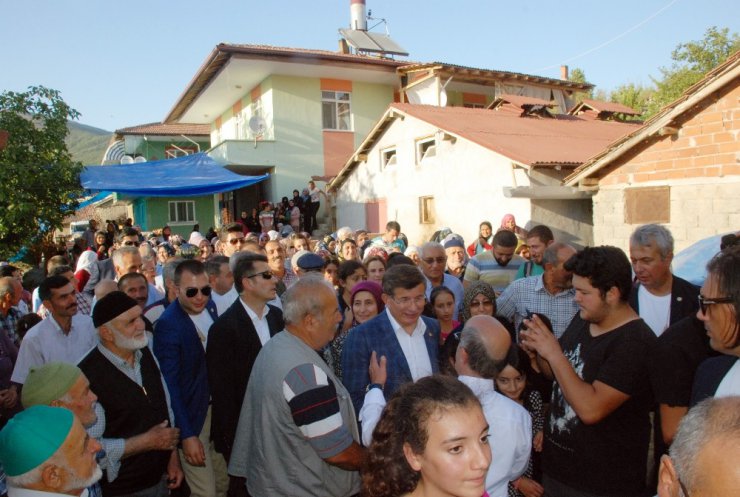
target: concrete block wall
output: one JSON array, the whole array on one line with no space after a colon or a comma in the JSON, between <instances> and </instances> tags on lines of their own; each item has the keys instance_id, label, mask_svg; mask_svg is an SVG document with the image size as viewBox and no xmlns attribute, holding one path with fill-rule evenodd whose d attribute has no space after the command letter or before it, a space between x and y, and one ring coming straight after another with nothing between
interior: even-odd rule
<instances>
[{"instance_id":1,"label":"concrete block wall","mask_svg":"<svg viewBox=\"0 0 740 497\"><path fill-rule=\"evenodd\" d=\"M717 234L740 230L740 176L723 180L708 178L699 184L694 178L661 183L670 186L670 222L664 225L672 232L675 242L675 250L679 251L699 240ZM599 245L605 244L618 246L626 251L629 247L629 236L638 225L624 224L624 192L620 185L602 188L594 198L594 244Z\"/></svg>"}]
</instances>

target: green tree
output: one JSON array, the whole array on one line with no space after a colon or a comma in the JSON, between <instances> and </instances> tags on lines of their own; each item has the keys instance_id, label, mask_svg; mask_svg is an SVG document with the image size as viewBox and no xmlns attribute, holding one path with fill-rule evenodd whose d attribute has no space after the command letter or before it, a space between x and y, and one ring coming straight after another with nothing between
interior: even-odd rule
<instances>
[{"instance_id":1,"label":"green tree","mask_svg":"<svg viewBox=\"0 0 740 497\"><path fill-rule=\"evenodd\" d=\"M65 103L57 90L37 86L28 88L26 92L3 92L0 96L0 128L8 131L10 135L6 148L0 151L0 208L0 259L6 259L17 253L20 248L33 243L50 230L60 228L64 217L75 210L78 204L76 200L82 192L79 179L82 165L72 160L65 143L65 138L68 134L67 119L78 119L79 113Z\"/></svg>"},{"instance_id":2,"label":"green tree","mask_svg":"<svg viewBox=\"0 0 740 497\"><path fill-rule=\"evenodd\" d=\"M703 39L679 44L672 54L673 64L668 68L663 67L659 69L662 75L661 79L652 79L656 86L656 91L649 103L647 117L656 113L664 106L678 98L684 91L697 82L708 72L723 62L732 54L740 48L740 36L736 33L730 34L728 28L719 29L714 25L706 31Z\"/></svg>"},{"instance_id":3,"label":"green tree","mask_svg":"<svg viewBox=\"0 0 740 497\"><path fill-rule=\"evenodd\" d=\"M628 83L619 86L610 93L609 98L610 101L625 105L641 113L635 119L641 119L648 109L650 105L652 97L655 91L652 87L645 87L639 84L632 83Z\"/></svg>"},{"instance_id":4,"label":"green tree","mask_svg":"<svg viewBox=\"0 0 740 497\"><path fill-rule=\"evenodd\" d=\"M582 83L588 83L585 73L582 69L578 68L573 68L570 72L568 79L573 82ZM586 92L574 92L573 99L577 102L584 99L592 99L594 94L594 90L592 89Z\"/></svg>"}]
</instances>

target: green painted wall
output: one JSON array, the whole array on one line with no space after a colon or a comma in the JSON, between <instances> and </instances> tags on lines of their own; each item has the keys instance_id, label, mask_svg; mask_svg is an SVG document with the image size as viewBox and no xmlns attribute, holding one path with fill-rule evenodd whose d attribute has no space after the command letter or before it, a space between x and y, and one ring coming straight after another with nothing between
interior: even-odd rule
<instances>
[{"instance_id":1,"label":"green painted wall","mask_svg":"<svg viewBox=\"0 0 740 497\"><path fill-rule=\"evenodd\" d=\"M389 104L393 101L393 89L391 86L358 82L353 82L352 100L351 102L354 119L354 125L355 135L354 140L356 149L359 146L387 109Z\"/></svg>"},{"instance_id":2,"label":"green painted wall","mask_svg":"<svg viewBox=\"0 0 740 497\"><path fill-rule=\"evenodd\" d=\"M205 233L209 227L214 226L214 215L213 196L209 195L207 196L172 198L148 198L146 201L146 228L141 228L150 231L161 228L167 224L172 228L172 232L184 236L186 241L192 230L193 224L180 225L169 223L169 201L178 201L191 200L195 202L195 213L197 222L199 223L201 232ZM144 223L134 220L139 224L143 225Z\"/></svg>"}]
</instances>

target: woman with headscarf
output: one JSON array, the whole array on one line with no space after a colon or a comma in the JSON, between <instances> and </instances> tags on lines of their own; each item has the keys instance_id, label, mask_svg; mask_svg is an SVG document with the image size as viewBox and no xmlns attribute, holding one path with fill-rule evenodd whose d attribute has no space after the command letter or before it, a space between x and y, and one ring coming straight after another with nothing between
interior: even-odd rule
<instances>
[{"instance_id":1,"label":"woman with headscarf","mask_svg":"<svg viewBox=\"0 0 740 497\"><path fill-rule=\"evenodd\" d=\"M97 252L91 250L87 250L82 252L77 262L74 275L77 282L76 287L77 291L81 292L84 288L86 284L91 277L97 277L99 271L97 263L98 259L98 255Z\"/></svg>"},{"instance_id":2,"label":"woman with headscarf","mask_svg":"<svg viewBox=\"0 0 740 497\"><path fill-rule=\"evenodd\" d=\"M521 244L526 239L527 235L527 230L520 227L516 224L515 218L513 214L507 214L503 216L499 230L505 230L510 231L516 234Z\"/></svg>"},{"instance_id":3,"label":"woman with headscarf","mask_svg":"<svg viewBox=\"0 0 740 497\"><path fill-rule=\"evenodd\" d=\"M352 322L350 327L346 330L340 331L324 350L323 355L328 365L333 368L337 378L341 379L342 375L341 364L341 354L344 341L352 329L374 317L384 310L384 303L382 299L382 289L380 285L373 281L366 280L358 283L352 288L350 303L352 310Z\"/></svg>"},{"instance_id":4,"label":"woman with headscarf","mask_svg":"<svg viewBox=\"0 0 740 497\"><path fill-rule=\"evenodd\" d=\"M492 241L493 237L492 224L488 221L482 221L479 226L479 235L478 239L469 245L467 249L468 255L471 257L483 252L492 250Z\"/></svg>"}]
</instances>

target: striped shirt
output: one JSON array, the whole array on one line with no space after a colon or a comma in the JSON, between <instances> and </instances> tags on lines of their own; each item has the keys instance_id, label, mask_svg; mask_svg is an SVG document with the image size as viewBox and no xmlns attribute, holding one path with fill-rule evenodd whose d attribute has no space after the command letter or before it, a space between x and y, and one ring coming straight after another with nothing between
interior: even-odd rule
<instances>
[{"instance_id":1,"label":"striped shirt","mask_svg":"<svg viewBox=\"0 0 740 497\"><path fill-rule=\"evenodd\" d=\"M504 266L500 265L494 256L492 251L487 251L473 257L468 263L463 281L471 282L479 280L489 284L493 287L497 294L501 293L515 278L520 266L525 260L519 256L515 254L508 264Z\"/></svg>"},{"instance_id":2,"label":"striped shirt","mask_svg":"<svg viewBox=\"0 0 740 497\"><path fill-rule=\"evenodd\" d=\"M353 438L348 428L344 425L337 396L336 388L324 371L314 364L306 363L298 366L289 371L283 381L283 395L288 404L294 421L311 446L322 459L330 458L339 454L348 448L353 442Z\"/></svg>"}]
</instances>

